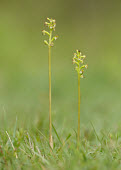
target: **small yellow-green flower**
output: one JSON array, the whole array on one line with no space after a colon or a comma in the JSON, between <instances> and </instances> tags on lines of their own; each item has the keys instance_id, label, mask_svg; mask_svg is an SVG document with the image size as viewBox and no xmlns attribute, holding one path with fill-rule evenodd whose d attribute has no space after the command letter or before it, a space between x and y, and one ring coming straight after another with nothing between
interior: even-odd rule
<instances>
[{"instance_id":1,"label":"small yellow-green flower","mask_svg":"<svg viewBox=\"0 0 121 170\"><path fill-rule=\"evenodd\" d=\"M45 25L49 27L50 29L55 31L56 23L55 19L51 19L47 18L47 20L50 22L45 22Z\"/></svg>"},{"instance_id":2,"label":"small yellow-green flower","mask_svg":"<svg viewBox=\"0 0 121 170\"><path fill-rule=\"evenodd\" d=\"M73 64L76 64L75 69L76 70L79 75L80 73L80 78L84 78L83 73L84 73L84 69L87 69L88 67L88 65L84 65L84 60L86 57L86 56L81 54L80 50L76 50L76 53L74 53L73 62Z\"/></svg>"},{"instance_id":3,"label":"small yellow-green flower","mask_svg":"<svg viewBox=\"0 0 121 170\"><path fill-rule=\"evenodd\" d=\"M45 45L52 46L50 47L54 46L54 41L57 40L58 36L56 36L52 37L52 31L55 31L56 23L55 19L51 19L47 18L48 22L45 22L45 26L47 26L49 28L50 32L46 31L47 30L42 30L42 34L44 35L48 35L49 37L49 42L45 40L44 41Z\"/></svg>"}]
</instances>

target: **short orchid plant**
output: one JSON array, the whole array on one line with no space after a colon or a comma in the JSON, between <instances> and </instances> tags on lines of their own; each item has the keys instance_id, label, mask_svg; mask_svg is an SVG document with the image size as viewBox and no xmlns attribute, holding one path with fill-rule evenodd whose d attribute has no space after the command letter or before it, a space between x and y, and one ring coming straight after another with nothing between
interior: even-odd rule
<instances>
[{"instance_id":1,"label":"short orchid plant","mask_svg":"<svg viewBox=\"0 0 121 170\"><path fill-rule=\"evenodd\" d=\"M84 60L86 57L86 56L81 54L80 50L76 50L76 53L74 53L73 62L73 64L77 65L75 67L76 72L77 70L78 78L78 127L77 140L77 144L79 144L80 136L80 78L84 78L84 74L83 76L84 72L84 69L87 69L88 67L89 66L84 64Z\"/></svg>"}]
</instances>

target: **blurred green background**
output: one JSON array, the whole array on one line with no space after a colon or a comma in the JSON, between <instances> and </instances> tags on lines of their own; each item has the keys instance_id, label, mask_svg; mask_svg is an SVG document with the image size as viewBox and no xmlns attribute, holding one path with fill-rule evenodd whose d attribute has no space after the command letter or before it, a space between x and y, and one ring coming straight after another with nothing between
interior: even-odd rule
<instances>
[{"instance_id":1,"label":"blurred green background","mask_svg":"<svg viewBox=\"0 0 121 170\"><path fill-rule=\"evenodd\" d=\"M47 17L56 19L57 25L55 35L57 34L59 38L52 49L52 114L53 122L56 128L65 134L72 130L77 128L77 104L78 100L77 93L77 74L72 63L73 54L76 49L80 49L87 57L86 62L88 63L89 67L85 74L86 78L81 80L81 128L91 128L90 121L92 122L97 130L104 128L112 129L117 127L121 121L121 1L108 0L108 1L103 0L99 1L95 0L74 0L67 1L63 0L48 0L44 1L40 0L28 0L8 1L0 0L0 125L2 128L13 127L17 118L19 127L30 128L33 126L38 127L39 129L48 131L48 50L42 41L48 37L42 35L41 31L45 29L44 24Z\"/></svg>"}]
</instances>

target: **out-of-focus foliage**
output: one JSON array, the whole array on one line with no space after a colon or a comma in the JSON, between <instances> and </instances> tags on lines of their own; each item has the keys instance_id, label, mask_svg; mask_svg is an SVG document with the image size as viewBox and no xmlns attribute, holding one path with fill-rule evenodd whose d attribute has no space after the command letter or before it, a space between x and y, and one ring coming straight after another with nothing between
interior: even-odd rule
<instances>
[{"instance_id":1,"label":"out-of-focus foliage","mask_svg":"<svg viewBox=\"0 0 121 170\"><path fill-rule=\"evenodd\" d=\"M77 81L72 63L72 56L76 48L79 49L87 56L88 56L87 61L89 68L86 73L85 79L81 81L81 94L82 98L81 113L81 119L82 125L86 123L89 124L90 118L95 124L96 128L102 128L103 126L112 127L118 124L120 119L121 108L120 103L121 95L121 71L120 66L121 60L120 56L121 52L120 46L121 42L121 23L120 19L121 13L121 1L91 1L87 0L75 1L59 1L51 0L53 1L25 0L19 1L1 1L0 4L0 113L1 128L2 126L13 126L17 115L20 126L25 126L29 127L33 124L41 125L41 128L47 128L48 118L48 55L46 48L43 44L43 37L41 32L44 28L43 24L48 16L56 19L57 23L56 31L59 36L59 38L52 52L52 103L53 119L60 129L65 126L76 128L77 100L77 91L75 90L77 86Z\"/></svg>"}]
</instances>

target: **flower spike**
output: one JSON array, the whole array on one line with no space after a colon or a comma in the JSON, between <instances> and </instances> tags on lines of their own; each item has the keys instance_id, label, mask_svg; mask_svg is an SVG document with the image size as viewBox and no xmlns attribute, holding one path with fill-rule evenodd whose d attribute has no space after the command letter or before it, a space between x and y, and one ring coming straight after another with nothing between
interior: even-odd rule
<instances>
[{"instance_id":1,"label":"flower spike","mask_svg":"<svg viewBox=\"0 0 121 170\"><path fill-rule=\"evenodd\" d=\"M83 74L84 72L83 68L84 69L87 69L88 67L88 65L83 65L84 61L84 60L86 57L86 56L81 54L80 50L76 50L76 53L74 53L73 62L73 64L76 64L75 70L76 70L79 75L80 73L80 78L84 78Z\"/></svg>"}]
</instances>

